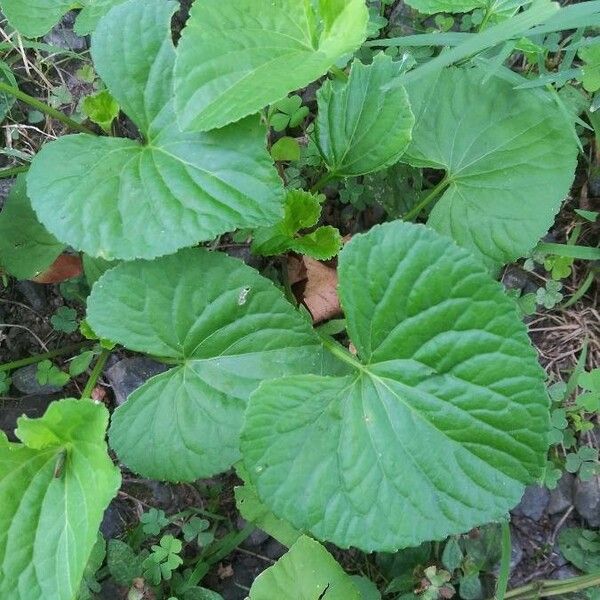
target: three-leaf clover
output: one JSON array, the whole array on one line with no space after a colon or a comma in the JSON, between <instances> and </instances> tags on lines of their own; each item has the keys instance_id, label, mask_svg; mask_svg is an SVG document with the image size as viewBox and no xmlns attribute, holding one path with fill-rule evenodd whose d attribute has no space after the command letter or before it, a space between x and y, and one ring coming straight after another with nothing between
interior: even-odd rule
<instances>
[{"instance_id":1,"label":"three-leaf clover","mask_svg":"<svg viewBox=\"0 0 600 600\"><path fill-rule=\"evenodd\" d=\"M64 386L70 380L70 376L66 373L62 371L49 360L45 360L38 363L36 374L36 380L41 385L59 386L60 387Z\"/></svg>"},{"instance_id":2,"label":"three-leaf clover","mask_svg":"<svg viewBox=\"0 0 600 600\"><path fill-rule=\"evenodd\" d=\"M51 318L51 324L55 330L70 334L74 332L78 329L77 312L75 309L65 306L61 306Z\"/></svg>"},{"instance_id":3,"label":"three-leaf clover","mask_svg":"<svg viewBox=\"0 0 600 600\"><path fill-rule=\"evenodd\" d=\"M580 48L578 52L579 58L584 62L581 81L585 90L589 92L594 92L600 89L600 44L593 44L595 45Z\"/></svg>"},{"instance_id":4,"label":"three-leaf clover","mask_svg":"<svg viewBox=\"0 0 600 600\"><path fill-rule=\"evenodd\" d=\"M600 368L588 372L584 372L579 375L578 384L585 392L577 397L577 405L589 412L595 412L600 410Z\"/></svg>"},{"instance_id":5,"label":"three-leaf clover","mask_svg":"<svg viewBox=\"0 0 600 600\"><path fill-rule=\"evenodd\" d=\"M158 535L162 529L170 523L163 510L157 510L156 508L152 508L147 512L143 513L140 518L140 522L142 523L143 532L149 535Z\"/></svg>"},{"instance_id":6,"label":"three-leaf clover","mask_svg":"<svg viewBox=\"0 0 600 600\"><path fill-rule=\"evenodd\" d=\"M543 288L538 288L536 295L536 299L538 304L542 305L549 310L553 308L563 300L563 294L559 291L562 289L562 285L559 281L549 280Z\"/></svg>"},{"instance_id":7,"label":"three-leaf clover","mask_svg":"<svg viewBox=\"0 0 600 600\"><path fill-rule=\"evenodd\" d=\"M544 261L544 266L547 271L551 272L552 279L557 280L563 279L567 277L571 274L574 258L565 256L547 256Z\"/></svg>"},{"instance_id":8,"label":"three-leaf clover","mask_svg":"<svg viewBox=\"0 0 600 600\"><path fill-rule=\"evenodd\" d=\"M309 114L309 108L302 105L302 99L299 95L295 94L277 102L271 106L270 113L269 122L271 126L276 132L280 132L284 130L288 127L294 128L299 126Z\"/></svg>"},{"instance_id":9,"label":"three-leaf clover","mask_svg":"<svg viewBox=\"0 0 600 600\"><path fill-rule=\"evenodd\" d=\"M567 453L565 466L566 470L571 473L578 473L580 479L583 481L590 480L597 471L598 451L595 449L588 446L583 446L578 449L576 453Z\"/></svg>"},{"instance_id":10,"label":"three-leaf clover","mask_svg":"<svg viewBox=\"0 0 600 600\"><path fill-rule=\"evenodd\" d=\"M161 538L159 545L152 545L152 552L145 560L143 564L145 574L149 581L155 585L159 584L161 580L167 580L171 579L173 571L183 563L183 559L179 555L182 549L182 542L171 535L166 535Z\"/></svg>"},{"instance_id":11,"label":"three-leaf clover","mask_svg":"<svg viewBox=\"0 0 600 600\"><path fill-rule=\"evenodd\" d=\"M556 488L560 479L562 475L562 471L554 465L554 463L548 460L544 477L544 486L551 490Z\"/></svg>"},{"instance_id":12,"label":"three-leaf clover","mask_svg":"<svg viewBox=\"0 0 600 600\"><path fill-rule=\"evenodd\" d=\"M563 432L568 426L568 422L566 416L566 410L562 408L557 408L551 412L551 422L552 428L549 435L550 444L557 444L563 442Z\"/></svg>"},{"instance_id":13,"label":"three-leaf clover","mask_svg":"<svg viewBox=\"0 0 600 600\"><path fill-rule=\"evenodd\" d=\"M214 534L208 530L210 526L209 520L194 517L185 523L182 529L185 541L190 542L195 540L199 547L205 547L214 541Z\"/></svg>"}]
</instances>

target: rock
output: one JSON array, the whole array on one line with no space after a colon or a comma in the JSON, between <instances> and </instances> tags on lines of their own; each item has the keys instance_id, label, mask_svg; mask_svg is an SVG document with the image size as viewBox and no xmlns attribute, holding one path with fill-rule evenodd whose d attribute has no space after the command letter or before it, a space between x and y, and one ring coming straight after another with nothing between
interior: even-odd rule
<instances>
[{"instance_id":1,"label":"rock","mask_svg":"<svg viewBox=\"0 0 600 600\"><path fill-rule=\"evenodd\" d=\"M547 488L535 485L532 485L527 487L519 505L512 511L514 514L524 516L533 520L536 521L540 520L544 513L549 503L550 497L550 493Z\"/></svg>"},{"instance_id":2,"label":"rock","mask_svg":"<svg viewBox=\"0 0 600 600\"><path fill-rule=\"evenodd\" d=\"M587 481L583 481L576 479L574 487L574 499L573 503L580 516L587 521L588 525L592 527L600 527L600 475L596 475Z\"/></svg>"},{"instance_id":3,"label":"rock","mask_svg":"<svg viewBox=\"0 0 600 600\"><path fill-rule=\"evenodd\" d=\"M552 575L552 579L561 580L577 577L580 573L571 565L568 564L561 567L555 571Z\"/></svg>"},{"instance_id":4,"label":"rock","mask_svg":"<svg viewBox=\"0 0 600 600\"><path fill-rule=\"evenodd\" d=\"M13 372L11 376L13 386L22 393L26 395L48 395L56 393L62 390L62 386L48 385L40 385L37 380L36 377L38 365L34 364L19 369Z\"/></svg>"},{"instance_id":5,"label":"rock","mask_svg":"<svg viewBox=\"0 0 600 600\"><path fill-rule=\"evenodd\" d=\"M514 289L522 291L523 294L528 293L535 292L537 288L530 275L526 270L510 264L506 269L502 277L502 282L505 288L508 290Z\"/></svg>"},{"instance_id":6,"label":"rock","mask_svg":"<svg viewBox=\"0 0 600 600\"><path fill-rule=\"evenodd\" d=\"M550 500L547 509L548 514L552 515L563 512L569 508L573 503L573 491L575 478L572 473L564 472L556 488L550 492Z\"/></svg>"},{"instance_id":7,"label":"rock","mask_svg":"<svg viewBox=\"0 0 600 600\"><path fill-rule=\"evenodd\" d=\"M103 517L100 527L100 530L105 539L109 539L118 538L124 534L128 526L127 520L123 515L127 513L117 504L121 501L114 499L105 511Z\"/></svg>"},{"instance_id":8,"label":"rock","mask_svg":"<svg viewBox=\"0 0 600 600\"><path fill-rule=\"evenodd\" d=\"M76 35L73 30L75 19L75 13L71 12L66 14L63 18L49 33L44 36L43 40L48 44L75 52L79 51L86 50L88 46L87 39Z\"/></svg>"},{"instance_id":9,"label":"rock","mask_svg":"<svg viewBox=\"0 0 600 600\"><path fill-rule=\"evenodd\" d=\"M126 400L129 395L143 384L150 378L167 370L167 366L145 357L135 357L122 359L107 370L105 374L114 392L117 405L122 405Z\"/></svg>"},{"instance_id":10,"label":"rock","mask_svg":"<svg viewBox=\"0 0 600 600\"><path fill-rule=\"evenodd\" d=\"M259 528L255 528L248 538L240 545L247 549L252 549L258 547L269 539L269 535L265 532ZM247 521L240 516L238 516L237 521L237 525L238 529L242 529L247 525Z\"/></svg>"},{"instance_id":11,"label":"rock","mask_svg":"<svg viewBox=\"0 0 600 600\"><path fill-rule=\"evenodd\" d=\"M44 312L47 310L48 306L45 286L31 281L17 281L16 287L20 294L24 297L26 301L32 309L38 312Z\"/></svg>"},{"instance_id":12,"label":"rock","mask_svg":"<svg viewBox=\"0 0 600 600\"><path fill-rule=\"evenodd\" d=\"M524 557L524 552L520 542L519 535L516 531L514 527L511 527L511 554L510 567L511 571L515 569L522 561ZM493 575L497 575L500 569L500 561L497 564L493 566L492 571Z\"/></svg>"},{"instance_id":13,"label":"rock","mask_svg":"<svg viewBox=\"0 0 600 600\"><path fill-rule=\"evenodd\" d=\"M38 418L42 416L51 402L59 398L61 395L49 396L32 395L0 402L0 429L6 433L10 441L17 441L17 437L13 433L17 425L17 419L23 415L26 415L31 418Z\"/></svg>"}]
</instances>

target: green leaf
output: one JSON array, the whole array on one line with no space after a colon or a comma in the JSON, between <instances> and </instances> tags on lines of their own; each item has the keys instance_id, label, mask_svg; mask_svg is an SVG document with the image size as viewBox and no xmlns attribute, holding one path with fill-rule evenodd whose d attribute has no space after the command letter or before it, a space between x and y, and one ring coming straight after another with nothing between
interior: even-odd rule
<instances>
[{"instance_id":1,"label":"green leaf","mask_svg":"<svg viewBox=\"0 0 600 600\"><path fill-rule=\"evenodd\" d=\"M234 490L236 505L242 517L247 521L252 523L267 533L285 546L290 547L297 541L301 534L287 522L275 516L266 505L262 502L258 496L255 488L250 481L246 471L241 464L236 466L237 473L244 480L244 485L235 487Z\"/></svg>"},{"instance_id":2,"label":"green leaf","mask_svg":"<svg viewBox=\"0 0 600 600\"><path fill-rule=\"evenodd\" d=\"M74 8L82 8L75 25L75 30L78 35L86 35L92 32L99 19L114 6L123 2L123 0L38 0L34 2L25 2L21 0L0 0L0 7L11 25L25 37L34 38L43 36L51 30L68 11Z\"/></svg>"},{"instance_id":3,"label":"green leaf","mask_svg":"<svg viewBox=\"0 0 600 600\"><path fill-rule=\"evenodd\" d=\"M129 545L117 539L112 539L108 541L107 550L107 564L110 574L118 585L126 586L130 586L133 580L142 575L142 560L135 553Z\"/></svg>"},{"instance_id":4,"label":"green leaf","mask_svg":"<svg viewBox=\"0 0 600 600\"><path fill-rule=\"evenodd\" d=\"M350 578L356 588L359 592L359 596L361 600L381 600L381 594L375 584L364 576L353 575Z\"/></svg>"},{"instance_id":5,"label":"green leaf","mask_svg":"<svg viewBox=\"0 0 600 600\"><path fill-rule=\"evenodd\" d=\"M94 123L100 126L105 132L109 132L113 121L117 118L120 110L119 105L108 90L102 90L95 94L87 96L83 99L82 108L85 115Z\"/></svg>"},{"instance_id":6,"label":"green leaf","mask_svg":"<svg viewBox=\"0 0 600 600\"><path fill-rule=\"evenodd\" d=\"M333 351L354 367L354 374L342 377L295 376L264 382L250 398L241 445L246 466L261 499L281 518L321 539L366 550L394 550L469 530L479 524L500 519L520 500L525 484L541 478L545 466L549 420L544 375L512 300L469 253L428 228L398 221L373 228L368 234L355 236L339 256L340 297L347 321L347 329L359 360L334 345Z\"/></svg>"},{"instance_id":7,"label":"green leaf","mask_svg":"<svg viewBox=\"0 0 600 600\"><path fill-rule=\"evenodd\" d=\"M460 566L463 560L463 554L457 539L455 537L451 537L446 543L442 555L442 563L445 569L452 572Z\"/></svg>"},{"instance_id":8,"label":"green leaf","mask_svg":"<svg viewBox=\"0 0 600 600\"><path fill-rule=\"evenodd\" d=\"M0 92L0 121L3 121L16 101L16 98L12 95L6 92ZM0 80L9 85L15 88L18 87L15 77L9 65L5 62L0 60Z\"/></svg>"},{"instance_id":9,"label":"green leaf","mask_svg":"<svg viewBox=\"0 0 600 600\"><path fill-rule=\"evenodd\" d=\"M76 309L64 306L60 306L50 320L52 325L55 330L69 334L78 330L77 313Z\"/></svg>"},{"instance_id":10,"label":"green leaf","mask_svg":"<svg viewBox=\"0 0 600 600\"><path fill-rule=\"evenodd\" d=\"M600 89L600 44L593 44L595 45L580 48L578 51L578 56L584 61L582 83L585 90L590 92L594 92Z\"/></svg>"},{"instance_id":11,"label":"green leaf","mask_svg":"<svg viewBox=\"0 0 600 600\"><path fill-rule=\"evenodd\" d=\"M4 436L0 434L0 529L3 533L0 539L0 597L15 600L30 600L34 598L51 598L55 600L72 600L78 589L94 545L105 508L116 494L120 484L120 474L108 456L105 441L108 412L103 405L69 399L52 403L40 419L19 418L17 433L23 444L9 444Z\"/></svg>"},{"instance_id":12,"label":"green leaf","mask_svg":"<svg viewBox=\"0 0 600 600\"><path fill-rule=\"evenodd\" d=\"M63 387L70 379L69 375L63 372L49 360L44 360L38 363L36 373L36 379L39 384L43 386L44 385Z\"/></svg>"},{"instance_id":13,"label":"green leaf","mask_svg":"<svg viewBox=\"0 0 600 600\"><path fill-rule=\"evenodd\" d=\"M101 258L97 258L84 254L83 257L83 267L87 284L91 288L96 281L108 270L119 263L115 261L107 261Z\"/></svg>"},{"instance_id":14,"label":"green leaf","mask_svg":"<svg viewBox=\"0 0 600 600\"><path fill-rule=\"evenodd\" d=\"M149 511L142 514L140 518L140 523L142 523L142 530L149 535L158 535L162 529L169 525L169 521L166 517L165 512L152 507Z\"/></svg>"},{"instance_id":15,"label":"green leaf","mask_svg":"<svg viewBox=\"0 0 600 600\"><path fill-rule=\"evenodd\" d=\"M218 2L196 2L192 7L190 16L178 47L175 81L176 108L182 128L205 131L223 126L257 112L266 106L282 99L291 91L303 88L320 77L343 56L356 50L366 38L368 13L364 0L222 0Z\"/></svg>"},{"instance_id":16,"label":"green leaf","mask_svg":"<svg viewBox=\"0 0 600 600\"><path fill-rule=\"evenodd\" d=\"M558 540L560 550L564 557L579 569L586 573L592 573L600 570L600 549L596 546L596 550L590 551L589 542L595 542L597 545L600 541L600 536L597 532L576 528L566 528L561 531Z\"/></svg>"},{"instance_id":17,"label":"green leaf","mask_svg":"<svg viewBox=\"0 0 600 600\"><path fill-rule=\"evenodd\" d=\"M315 140L330 171L339 176L350 177L362 175L389 167L398 161L410 143L414 117L411 111L407 94L404 88L381 89L398 76L402 65L388 56L380 52L368 67L357 60L353 62L349 78L346 83L328 80L318 92L318 114L315 126Z\"/></svg>"},{"instance_id":18,"label":"green leaf","mask_svg":"<svg viewBox=\"0 0 600 600\"><path fill-rule=\"evenodd\" d=\"M477 8L485 8L490 0L406 0L406 4L414 8L423 14L446 13L460 13L469 12Z\"/></svg>"},{"instance_id":19,"label":"green leaf","mask_svg":"<svg viewBox=\"0 0 600 600\"><path fill-rule=\"evenodd\" d=\"M92 54L97 71L122 109L138 127L145 141L80 134L65 136L44 146L33 161L27 179L33 206L44 225L64 242L91 255L111 259L153 258L242 227L267 226L281 218L282 184L265 147L265 130L257 118L251 117L233 126L211 133L181 133L176 123L172 99L172 72L176 53L171 39L170 22L177 3L160 0L130 0L112 10L100 23L92 39Z\"/></svg>"},{"instance_id":20,"label":"green leaf","mask_svg":"<svg viewBox=\"0 0 600 600\"><path fill-rule=\"evenodd\" d=\"M12 275L19 279L31 279L48 268L62 251L65 247L39 223L27 196L24 176L19 176L13 186L0 215L0 265Z\"/></svg>"},{"instance_id":21,"label":"green leaf","mask_svg":"<svg viewBox=\"0 0 600 600\"><path fill-rule=\"evenodd\" d=\"M248 397L261 381L287 373L294 373L320 370L319 342L310 325L285 299L283 295L272 283L241 262L220 253L211 253L201 249L188 249L152 262L123 263L106 273L95 285L88 302L88 322L99 336L119 342L131 350L166 358L176 365L171 370L152 378L129 397L128 401L113 413L110 435L111 445L125 464L148 477L173 481L193 480L227 470L239 457L239 434Z\"/></svg>"},{"instance_id":22,"label":"green leaf","mask_svg":"<svg viewBox=\"0 0 600 600\"><path fill-rule=\"evenodd\" d=\"M331 226L325 226L305 235L297 235L300 230L310 228L317 224L321 211L321 205L325 197L321 195L315 195L305 191L292 189L287 192L284 208L285 212L283 220L275 226L259 229L254 232L252 247L252 251L257 254L266 256L284 253L291 250L302 254L306 254L318 260L328 260L338 253L342 245L342 239L338 230Z\"/></svg>"},{"instance_id":23,"label":"green leaf","mask_svg":"<svg viewBox=\"0 0 600 600\"><path fill-rule=\"evenodd\" d=\"M72 359L69 365L69 373L72 377L76 377L87 371L95 355L95 351L85 351L80 354Z\"/></svg>"},{"instance_id":24,"label":"green leaf","mask_svg":"<svg viewBox=\"0 0 600 600\"><path fill-rule=\"evenodd\" d=\"M276 564L262 572L255 580L250 591L249 600L310 600L325 598L329 600L362 600L358 590L351 579L323 546L316 541L306 536L302 536Z\"/></svg>"},{"instance_id":25,"label":"green leaf","mask_svg":"<svg viewBox=\"0 0 600 600\"><path fill-rule=\"evenodd\" d=\"M276 161L291 161L300 160L301 155L301 151L299 143L295 138L287 137L282 137L272 146L270 151L272 158Z\"/></svg>"},{"instance_id":26,"label":"green leaf","mask_svg":"<svg viewBox=\"0 0 600 600\"><path fill-rule=\"evenodd\" d=\"M547 231L569 190L576 166L577 146L569 125L551 98L542 101L539 95L528 90L514 90L512 84L495 76L484 83L485 70L449 68L438 73L410 83L407 88L416 120L412 141L403 160L414 166L444 169L447 173L447 190L432 210L428 223L436 230L452 237L492 266L509 262L528 253Z\"/></svg>"}]
</instances>

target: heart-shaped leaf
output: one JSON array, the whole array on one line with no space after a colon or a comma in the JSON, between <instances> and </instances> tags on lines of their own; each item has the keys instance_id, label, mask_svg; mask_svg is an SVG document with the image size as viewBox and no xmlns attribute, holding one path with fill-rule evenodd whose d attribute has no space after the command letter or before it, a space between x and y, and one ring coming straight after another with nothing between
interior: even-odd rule
<instances>
[{"instance_id":1,"label":"heart-shaped leaf","mask_svg":"<svg viewBox=\"0 0 600 600\"><path fill-rule=\"evenodd\" d=\"M241 446L245 464L261 499L279 516L296 527L343 547L354 546L369 551L395 549L445 537L500 518L521 499L524 484L539 478L544 471L549 419L543 372L511 299L467 251L426 227L397 221L373 228L368 234L355 236L339 254L340 295L350 337L359 354L357 359L332 342L333 351L354 366L354 374L342 377L292 376L264 382L250 398Z\"/></svg>"},{"instance_id":2,"label":"heart-shaped leaf","mask_svg":"<svg viewBox=\"0 0 600 600\"><path fill-rule=\"evenodd\" d=\"M0 266L18 279L30 279L40 274L52 264L65 247L41 225L37 219L27 196L24 176L19 176L13 185L0 215Z\"/></svg>"},{"instance_id":3,"label":"heart-shaped leaf","mask_svg":"<svg viewBox=\"0 0 600 600\"><path fill-rule=\"evenodd\" d=\"M251 588L249 600L271 600L276 599L313 600L324 597L328 600L360 600L361 596L352 579L321 544L307 536L302 536L276 564L262 572L256 579Z\"/></svg>"},{"instance_id":4,"label":"heart-shaped leaf","mask_svg":"<svg viewBox=\"0 0 600 600\"><path fill-rule=\"evenodd\" d=\"M70 9L77 8L82 8L75 25L75 32L82 36L91 33L100 19L114 6L123 2L124 0L38 0L34 2L27 2L23 0L0 0L0 7L11 25L25 37L33 38L42 36L49 32Z\"/></svg>"},{"instance_id":5,"label":"heart-shaped leaf","mask_svg":"<svg viewBox=\"0 0 600 600\"><path fill-rule=\"evenodd\" d=\"M368 67L357 60L353 63L348 81L344 83L328 80L318 92L318 114L315 126L315 140L329 169L333 174L345 177L354 177L385 168L397 162L410 143L414 117L411 111L407 94L403 87L381 90L399 75L400 64L381 52Z\"/></svg>"},{"instance_id":6,"label":"heart-shaped leaf","mask_svg":"<svg viewBox=\"0 0 600 600\"><path fill-rule=\"evenodd\" d=\"M406 0L406 4L414 8L423 14L446 13L457 13L468 12L477 8L484 8L489 4L491 0Z\"/></svg>"},{"instance_id":7,"label":"heart-shaped leaf","mask_svg":"<svg viewBox=\"0 0 600 600\"><path fill-rule=\"evenodd\" d=\"M126 465L151 478L180 481L209 476L229 468L239 457L239 434L248 397L261 381L287 373L320 371L319 342L310 325L285 299L282 293L268 280L236 259L198 249L189 249L152 262L123 263L104 274L94 287L88 303L88 321L93 330L102 337L116 341L131 349L161 357L175 365L172 369L151 379L131 395L126 403L114 412L110 433L110 443Z\"/></svg>"},{"instance_id":8,"label":"heart-shaped leaf","mask_svg":"<svg viewBox=\"0 0 600 600\"><path fill-rule=\"evenodd\" d=\"M265 147L265 130L254 117L214 133L182 133L178 130L172 105L172 74L175 57L170 31L170 21L177 4L160 0L130 0L112 10L99 24L92 41L92 54L96 69L119 104L139 128L145 139L143 143L123 138L96 137L83 134L66 136L44 146L33 162L27 180L32 204L43 224L60 240L91 255L111 259L153 258L237 228L270 225L280 218L283 193L280 180Z\"/></svg>"},{"instance_id":9,"label":"heart-shaped leaf","mask_svg":"<svg viewBox=\"0 0 600 600\"><path fill-rule=\"evenodd\" d=\"M485 70L450 68L410 83L407 88L416 120L412 142L402 160L414 166L446 169L446 191L434 207L429 218L429 225L438 231L448 235L480 257L490 266L508 263L528 253L549 228L569 190L576 166L577 143L570 126L550 97L546 99L528 90L515 90L510 83L495 76L484 82Z\"/></svg>"},{"instance_id":10,"label":"heart-shaped leaf","mask_svg":"<svg viewBox=\"0 0 600 600\"><path fill-rule=\"evenodd\" d=\"M176 110L183 129L210 130L238 120L282 99L291 91L302 88L320 77L343 56L356 50L366 38L368 13L364 0L202 0L194 4L178 48L175 82Z\"/></svg>"},{"instance_id":11,"label":"heart-shaped leaf","mask_svg":"<svg viewBox=\"0 0 600 600\"><path fill-rule=\"evenodd\" d=\"M33 420L21 418L16 432L23 444L10 444L0 432L0 593L0 597L15 600L30 600L35 597L57 600L71 600L75 597L97 537L97 533L105 509L120 487L120 474L108 456L105 440L108 412L104 406L85 400L68 399L52 403L42 418Z\"/></svg>"}]
</instances>

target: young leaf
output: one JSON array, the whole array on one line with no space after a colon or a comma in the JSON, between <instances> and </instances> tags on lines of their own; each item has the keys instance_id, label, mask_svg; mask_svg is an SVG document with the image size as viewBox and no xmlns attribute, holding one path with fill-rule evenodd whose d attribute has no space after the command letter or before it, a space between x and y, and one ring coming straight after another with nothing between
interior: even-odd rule
<instances>
[{"instance_id":1,"label":"young leaf","mask_svg":"<svg viewBox=\"0 0 600 600\"><path fill-rule=\"evenodd\" d=\"M577 146L569 125L550 97L544 101L530 90L514 90L511 84L495 76L484 83L485 70L448 68L434 75L411 82L407 88L416 120L412 142L402 160L414 166L444 169L447 173L447 189L433 209L429 218L429 225L441 233L447 234L479 256L489 265L505 264L526 254L547 231L569 190L576 166Z\"/></svg>"},{"instance_id":2,"label":"young leaf","mask_svg":"<svg viewBox=\"0 0 600 600\"><path fill-rule=\"evenodd\" d=\"M249 600L267 600L293 598L297 600L314 600L318 598L327 598L327 600L361 600L361 595L350 577L320 543L306 536L302 536L276 564L262 572L255 580L250 591Z\"/></svg>"},{"instance_id":3,"label":"young leaf","mask_svg":"<svg viewBox=\"0 0 600 600\"><path fill-rule=\"evenodd\" d=\"M148 477L173 481L193 480L227 470L239 457L239 434L248 397L261 381L281 374L319 370L318 340L310 325L285 299L272 283L241 262L221 254L198 249L189 249L153 262L122 263L106 273L95 285L88 302L88 322L98 335L118 342L131 349L166 358L177 366L151 379L131 395L126 403L114 412L110 432L111 445L126 465Z\"/></svg>"},{"instance_id":4,"label":"young leaf","mask_svg":"<svg viewBox=\"0 0 600 600\"><path fill-rule=\"evenodd\" d=\"M446 13L460 13L469 12L477 8L485 8L491 0L406 0L406 4L414 8L423 14Z\"/></svg>"},{"instance_id":5,"label":"young leaf","mask_svg":"<svg viewBox=\"0 0 600 600\"><path fill-rule=\"evenodd\" d=\"M19 176L13 186L0 215L0 265L9 273L19 279L29 279L38 275L49 267L65 247L39 223L27 196L24 176Z\"/></svg>"},{"instance_id":6,"label":"young leaf","mask_svg":"<svg viewBox=\"0 0 600 600\"><path fill-rule=\"evenodd\" d=\"M354 546L366 550L391 550L445 537L500 518L520 500L525 484L541 477L545 466L549 420L543 373L512 301L469 253L428 228L397 221L373 228L368 234L355 236L339 254L340 296L351 340L358 353L358 360L336 345L333 350L354 367L354 374L341 377L293 376L265 382L250 397L241 445L246 467L259 495L274 513L296 527L343 547Z\"/></svg>"},{"instance_id":7,"label":"young leaf","mask_svg":"<svg viewBox=\"0 0 600 600\"><path fill-rule=\"evenodd\" d=\"M343 56L356 50L366 38L368 13L364 0L217 0L202 0L194 3L179 45L175 78L176 109L182 128L205 131L223 126L238 120L282 99L291 91L303 88L321 76Z\"/></svg>"},{"instance_id":8,"label":"young leaf","mask_svg":"<svg viewBox=\"0 0 600 600\"><path fill-rule=\"evenodd\" d=\"M100 126L105 132L109 132L113 122L118 116L120 108L117 102L107 90L101 90L95 94L86 96L83 100L82 105L83 111L90 120Z\"/></svg>"},{"instance_id":9,"label":"young leaf","mask_svg":"<svg viewBox=\"0 0 600 600\"><path fill-rule=\"evenodd\" d=\"M205 134L180 132L176 124L172 101L172 72L176 53L171 38L170 21L177 3L160 0L130 0L112 10L100 23L92 39L92 54L97 71L124 112L135 122L144 138L144 143L125 138L97 137L83 134L65 136L44 146L33 162L27 180L33 206L41 220L59 239L93 256L128 259L157 257L239 227L265 226L277 221L281 214L281 182L265 147L265 130L254 116L220 131Z\"/></svg>"},{"instance_id":10,"label":"young leaf","mask_svg":"<svg viewBox=\"0 0 600 600\"><path fill-rule=\"evenodd\" d=\"M75 30L78 35L86 35L92 32L100 18L114 6L123 2L123 0L38 0L34 2L25 2L21 0L0 0L0 7L11 25L24 36L30 38L41 37L50 31L68 11L74 8L83 8L76 21Z\"/></svg>"},{"instance_id":11,"label":"young leaf","mask_svg":"<svg viewBox=\"0 0 600 600\"><path fill-rule=\"evenodd\" d=\"M0 542L0 597L15 600L29 600L33 598L51 598L55 600L72 600L76 593L96 540L99 526L105 509L120 487L120 475L107 454L105 434L109 414L105 407L86 400L75 401L70 399L52 403L42 418L31 420L24 417L19 420L17 434L23 444L12 444L0 433L0 529L3 533ZM64 460L61 471L56 470L57 462L62 455Z\"/></svg>"},{"instance_id":12,"label":"young leaf","mask_svg":"<svg viewBox=\"0 0 600 600\"><path fill-rule=\"evenodd\" d=\"M254 232L252 247L254 253L266 256L283 253L291 250L299 253L308 255L318 260L328 260L338 253L342 245L341 235L337 229L331 226L320 227L312 233L301 235L297 234L300 230L310 228L316 225L319 219L324 196L318 196L302 190L293 190L287 192L284 209L284 219L275 226L259 229Z\"/></svg>"},{"instance_id":13,"label":"young leaf","mask_svg":"<svg viewBox=\"0 0 600 600\"><path fill-rule=\"evenodd\" d=\"M353 63L348 81L343 84L338 81L327 80L318 93L318 114L315 127L315 140L330 171L339 176L352 177L383 169L397 162L410 143L414 117L411 111L407 94L403 87L382 90L383 86L389 83L398 75L400 68L399 64L383 53L378 53L370 65L366 66L356 59Z\"/></svg>"}]
</instances>

